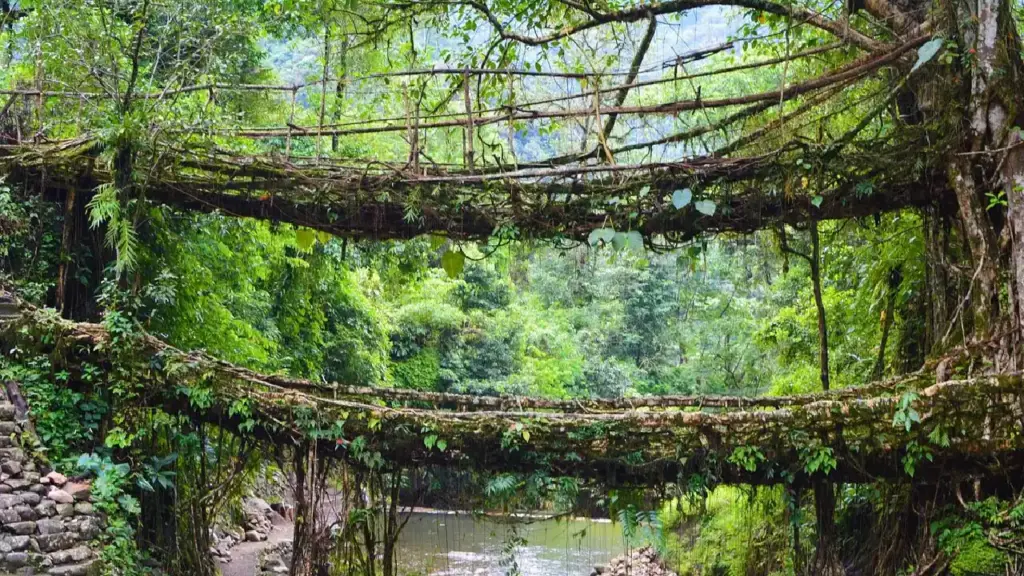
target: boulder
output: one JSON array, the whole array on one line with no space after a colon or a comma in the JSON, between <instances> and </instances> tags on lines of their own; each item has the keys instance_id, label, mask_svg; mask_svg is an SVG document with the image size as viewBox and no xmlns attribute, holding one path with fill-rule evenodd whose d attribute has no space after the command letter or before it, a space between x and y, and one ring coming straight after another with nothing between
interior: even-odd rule
<instances>
[{"instance_id":1,"label":"boulder","mask_svg":"<svg viewBox=\"0 0 1024 576\"><path fill-rule=\"evenodd\" d=\"M15 494L0 494L0 509L12 508L23 503L22 496Z\"/></svg>"},{"instance_id":2,"label":"boulder","mask_svg":"<svg viewBox=\"0 0 1024 576\"><path fill-rule=\"evenodd\" d=\"M259 560L259 568L257 572L257 576L277 576L288 573L292 558L292 541L284 541L267 547L260 555Z\"/></svg>"},{"instance_id":3,"label":"boulder","mask_svg":"<svg viewBox=\"0 0 1024 576\"><path fill-rule=\"evenodd\" d=\"M57 534L40 535L35 538L41 552L51 552L70 548L76 542L76 538L72 533L66 532L57 533Z\"/></svg>"},{"instance_id":4,"label":"boulder","mask_svg":"<svg viewBox=\"0 0 1024 576\"><path fill-rule=\"evenodd\" d=\"M58 519L43 519L36 523L39 534L54 534L64 532L65 530L64 524Z\"/></svg>"},{"instance_id":5,"label":"boulder","mask_svg":"<svg viewBox=\"0 0 1024 576\"><path fill-rule=\"evenodd\" d=\"M34 533L36 529L36 522L32 521L24 521L22 522L17 522L5 524L3 527L4 530L19 535L29 535Z\"/></svg>"},{"instance_id":6,"label":"boulder","mask_svg":"<svg viewBox=\"0 0 1024 576\"><path fill-rule=\"evenodd\" d=\"M47 571L52 576L85 576L89 574L92 564L96 561L90 561L85 563L53 567Z\"/></svg>"},{"instance_id":7,"label":"boulder","mask_svg":"<svg viewBox=\"0 0 1024 576\"><path fill-rule=\"evenodd\" d=\"M70 482L64 485L64 491L71 495L75 501L85 501L89 499L91 487L88 482Z\"/></svg>"},{"instance_id":8,"label":"boulder","mask_svg":"<svg viewBox=\"0 0 1024 576\"><path fill-rule=\"evenodd\" d=\"M243 521L243 527L246 532L246 540L250 539L248 532L255 532L261 536L258 541L266 540L273 527L272 519L275 513L267 502L259 498L245 498L242 503Z\"/></svg>"},{"instance_id":9,"label":"boulder","mask_svg":"<svg viewBox=\"0 0 1024 576\"><path fill-rule=\"evenodd\" d=\"M29 557L27 553L23 552L13 552L6 554L5 559L9 567L15 568L27 565L29 561Z\"/></svg>"},{"instance_id":10,"label":"boulder","mask_svg":"<svg viewBox=\"0 0 1024 576\"><path fill-rule=\"evenodd\" d=\"M55 489L48 492L47 498L59 504L74 504L75 498L69 493L62 489Z\"/></svg>"}]
</instances>

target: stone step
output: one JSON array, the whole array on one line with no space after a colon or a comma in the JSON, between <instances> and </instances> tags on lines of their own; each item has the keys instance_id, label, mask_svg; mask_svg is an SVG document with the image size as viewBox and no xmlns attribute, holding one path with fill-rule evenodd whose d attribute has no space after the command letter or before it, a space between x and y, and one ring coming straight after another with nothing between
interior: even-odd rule
<instances>
[{"instance_id":1,"label":"stone step","mask_svg":"<svg viewBox=\"0 0 1024 576\"><path fill-rule=\"evenodd\" d=\"M57 566L49 568L46 573L53 576L86 576L95 561L93 560L78 564Z\"/></svg>"}]
</instances>

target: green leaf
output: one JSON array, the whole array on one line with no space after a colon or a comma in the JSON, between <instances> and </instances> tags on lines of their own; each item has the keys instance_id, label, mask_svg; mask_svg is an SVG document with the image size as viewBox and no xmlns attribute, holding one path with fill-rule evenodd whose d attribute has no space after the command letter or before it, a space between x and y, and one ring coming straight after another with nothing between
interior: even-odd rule
<instances>
[{"instance_id":1,"label":"green leaf","mask_svg":"<svg viewBox=\"0 0 1024 576\"><path fill-rule=\"evenodd\" d=\"M440 452L444 452L446 450L447 444L446 440L442 439L438 439L436 443L436 447Z\"/></svg>"},{"instance_id":2,"label":"green leaf","mask_svg":"<svg viewBox=\"0 0 1024 576\"><path fill-rule=\"evenodd\" d=\"M436 250L440 248L447 241L447 237L441 234L430 234L430 246L431 250Z\"/></svg>"},{"instance_id":3,"label":"green leaf","mask_svg":"<svg viewBox=\"0 0 1024 576\"><path fill-rule=\"evenodd\" d=\"M939 37L936 37L931 40L920 47L918 51L918 58L911 70L911 74L934 58L941 48L944 42L943 38Z\"/></svg>"},{"instance_id":4,"label":"green leaf","mask_svg":"<svg viewBox=\"0 0 1024 576\"><path fill-rule=\"evenodd\" d=\"M649 194L650 190L650 186L649 185L645 185L640 189L639 194L641 198L645 197Z\"/></svg>"},{"instance_id":5,"label":"green leaf","mask_svg":"<svg viewBox=\"0 0 1024 576\"><path fill-rule=\"evenodd\" d=\"M448 250L441 258L441 263L442 267L450 278L455 278L461 274L464 268L465 260L465 256L462 252Z\"/></svg>"},{"instance_id":6,"label":"green leaf","mask_svg":"<svg viewBox=\"0 0 1024 576\"><path fill-rule=\"evenodd\" d=\"M529 430L524 429L521 433L522 437L525 442L529 442L531 437Z\"/></svg>"},{"instance_id":7,"label":"green leaf","mask_svg":"<svg viewBox=\"0 0 1024 576\"><path fill-rule=\"evenodd\" d=\"M627 246L628 240L626 234L621 232L616 232L612 239L612 245L615 250L621 250Z\"/></svg>"},{"instance_id":8,"label":"green leaf","mask_svg":"<svg viewBox=\"0 0 1024 576\"><path fill-rule=\"evenodd\" d=\"M432 434L424 437L424 444L428 449L432 449L436 444L438 440L438 435Z\"/></svg>"},{"instance_id":9,"label":"green leaf","mask_svg":"<svg viewBox=\"0 0 1024 576\"><path fill-rule=\"evenodd\" d=\"M602 241L606 244L611 243L615 235L615 230L612 228L599 228L592 230L588 237L588 242L591 246L595 246Z\"/></svg>"},{"instance_id":10,"label":"green leaf","mask_svg":"<svg viewBox=\"0 0 1024 576\"><path fill-rule=\"evenodd\" d=\"M316 239L315 231L308 229L298 229L295 233L296 244L301 251L309 251L312 247Z\"/></svg>"},{"instance_id":11,"label":"green leaf","mask_svg":"<svg viewBox=\"0 0 1024 576\"><path fill-rule=\"evenodd\" d=\"M644 251L644 245L643 238L640 232L635 230L627 233L626 236L626 246L630 249L636 251Z\"/></svg>"},{"instance_id":12,"label":"green leaf","mask_svg":"<svg viewBox=\"0 0 1024 576\"><path fill-rule=\"evenodd\" d=\"M811 199L811 204L817 208L821 208L820 207L823 201L823 197L821 195L817 195Z\"/></svg>"},{"instance_id":13,"label":"green leaf","mask_svg":"<svg viewBox=\"0 0 1024 576\"><path fill-rule=\"evenodd\" d=\"M322 244L326 244L330 241L331 237L332 237L330 233L323 231L317 231L317 240Z\"/></svg>"},{"instance_id":14,"label":"green leaf","mask_svg":"<svg viewBox=\"0 0 1024 576\"><path fill-rule=\"evenodd\" d=\"M705 215L710 216L714 215L716 208L716 203L711 200L700 200L695 203L694 206L697 211Z\"/></svg>"},{"instance_id":15,"label":"green leaf","mask_svg":"<svg viewBox=\"0 0 1024 576\"><path fill-rule=\"evenodd\" d=\"M692 199L692 192L688 187L687 188L675 190L672 195L672 200L673 206L677 209L681 209L686 206L689 205Z\"/></svg>"},{"instance_id":16,"label":"green leaf","mask_svg":"<svg viewBox=\"0 0 1024 576\"><path fill-rule=\"evenodd\" d=\"M141 510L139 503L133 496L126 494L117 497L117 502L125 512L131 515L137 515Z\"/></svg>"}]
</instances>

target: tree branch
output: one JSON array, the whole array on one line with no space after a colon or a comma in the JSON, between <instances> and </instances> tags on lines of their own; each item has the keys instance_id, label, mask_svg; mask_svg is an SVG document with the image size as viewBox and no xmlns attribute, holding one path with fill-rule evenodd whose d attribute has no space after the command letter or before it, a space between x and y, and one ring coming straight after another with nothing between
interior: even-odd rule
<instances>
[{"instance_id":1,"label":"tree branch","mask_svg":"<svg viewBox=\"0 0 1024 576\"><path fill-rule=\"evenodd\" d=\"M467 5L482 13L501 38L532 46L544 45L605 24L635 22L647 17L648 12L654 16L673 14L707 6L733 6L791 17L805 22L867 51L878 51L884 44L850 27L846 23L836 22L816 12L796 6L789 6L766 0L674 0L646 5L641 5L605 13L592 13L589 19L577 24L565 26L556 31L540 36L530 36L510 31L486 4L478 0L452 0L447 2L425 2L431 4ZM424 2L415 2L408 5L422 4Z\"/></svg>"}]
</instances>

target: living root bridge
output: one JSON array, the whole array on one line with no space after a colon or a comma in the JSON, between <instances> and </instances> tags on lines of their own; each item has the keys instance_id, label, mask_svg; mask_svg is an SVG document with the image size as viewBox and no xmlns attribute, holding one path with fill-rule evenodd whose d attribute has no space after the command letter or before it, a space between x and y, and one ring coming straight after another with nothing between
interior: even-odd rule
<instances>
[{"instance_id":1,"label":"living root bridge","mask_svg":"<svg viewBox=\"0 0 1024 576\"><path fill-rule=\"evenodd\" d=\"M383 164L359 167L266 157L252 158L169 149L148 165L140 158L138 168L148 176L138 186L148 200L188 211L211 212L289 223L338 235L373 238L408 238L435 232L461 239L484 239L501 230L513 236L585 240L591 231L614 222L628 222L650 242L659 237L671 245L686 242L702 234L726 232L746 233L783 224L798 225L814 220L857 218L906 208L937 207L951 213L955 205L941 178L907 181L880 181L870 195L857 187L869 174L837 183L817 197L771 191L784 188L785 161L783 150L751 158L696 158L682 162L635 165L586 165L472 173L436 169L413 171L408 166ZM70 190L90 191L113 180L112 172L97 160L98 145L88 137L56 144L0 147L0 170L10 183L21 183L60 199ZM679 188L713 187L717 209L711 214L700 213L692 204L679 209L663 199ZM881 170L874 178L890 178Z\"/></svg>"},{"instance_id":2,"label":"living root bridge","mask_svg":"<svg viewBox=\"0 0 1024 576\"><path fill-rule=\"evenodd\" d=\"M339 386L330 387L277 375L263 375L196 352L183 352L147 335L115 344L102 324L66 322L53 312L17 304L0 326L0 340L7 350L50 354L56 370L68 370L74 378L82 361L130 371L144 386L138 404L186 413L269 442L291 445L310 439L318 441L320 456L345 459L358 465L377 453L386 464L405 467L436 465L488 471L525 472L540 470L550 474L592 479L610 485L655 486L700 474L708 482L759 484L804 483L823 475L840 482L908 481L912 470L916 482L934 483L945 479L1000 478L1024 472L1024 378L1019 374L992 375L925 386L925 376L818 395L758 399L669 397L656 409L648 398L579 402L571 412L567 403L524 398L471 399L465 396ZM909 429L898 415L911 409L920 414L920 422L911 421ZM424 442L428 435L445 442Z\"/></svg>"}]
</instances>

